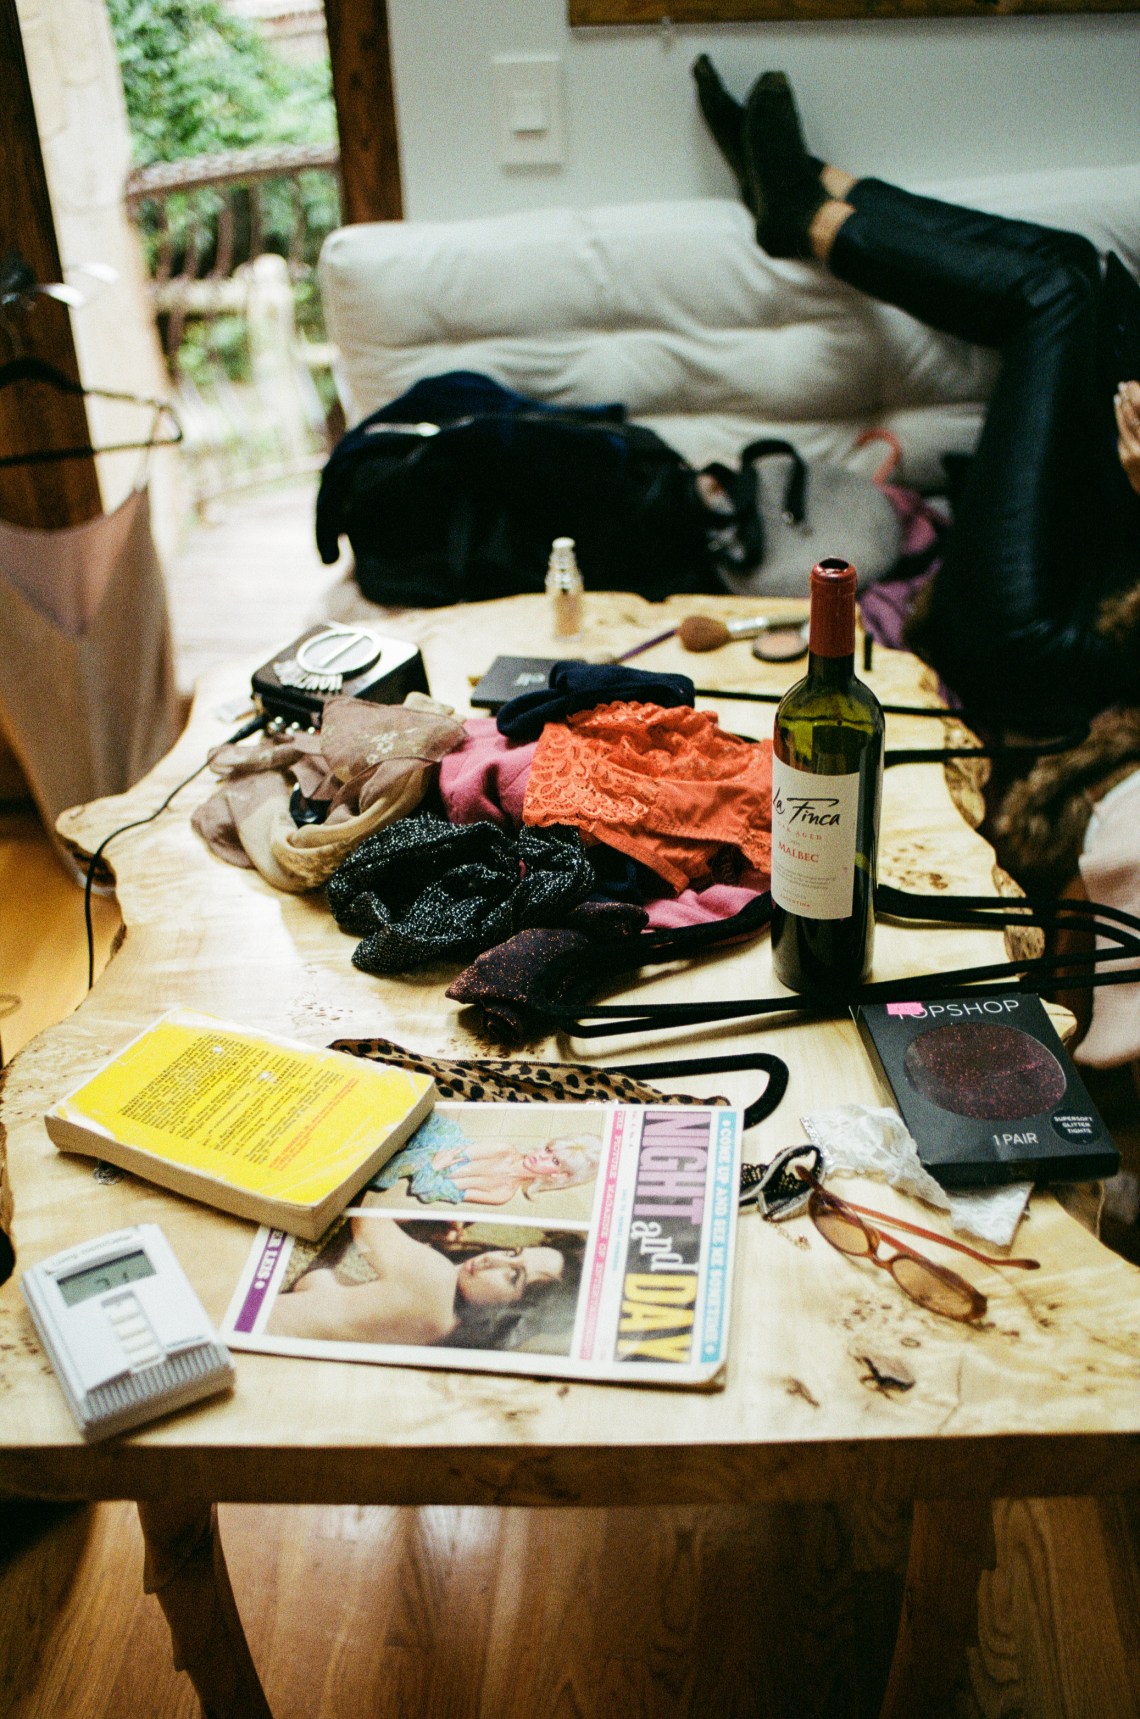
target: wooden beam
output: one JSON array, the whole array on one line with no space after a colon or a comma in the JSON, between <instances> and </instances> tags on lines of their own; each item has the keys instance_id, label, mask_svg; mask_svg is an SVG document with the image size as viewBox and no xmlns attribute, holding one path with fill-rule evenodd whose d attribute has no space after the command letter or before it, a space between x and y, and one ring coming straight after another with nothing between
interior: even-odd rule
<instances>
[{"instance_id":1,"label":"wooden beam","mask_svg":"<svg viewBox=\"0 0 1140 1719\"><path fill-rule=\"evenodd\" d=\"M1125 12L1137 10L1137 0L568 0L568 20L571 27L626 25L695 24L796 20L869 20L894 17L958 17Z\"/></svg>"},{"instance_id":2,"label":"wooden beam","mask_svg":"<svg viewBox=\"0 0 1140 1719\"><path fill-rule=\"evenodd\" d=\"M40 282L59 281L62 271L15 0L0 0L0 88L4 93L4 115L0 130L0 254L17 249ZM101 513L102 505L94 458L87 456L57 463L0 469L0 517L24 526L52 528L78 524ZM0 454L89 444L90 436L84 400L40 384L20 383L0 394ZM0 325L0 364L13 356L12 346L18 343L20 355L41 357L78 382L79 372L67 307L38 294L27 311L16 307Z\"/></svg>"},{"instance_id":3,"label":"wooden beam","mask_svg":"<svg viewBox=\"0 0 1140 1719\"><path fill-rule=\"evenodd\" d=\"M325 10L340 141L344 221L350 223L402 219L403 203L386 0L326 0Z\"/></svg>"}]
</instances>

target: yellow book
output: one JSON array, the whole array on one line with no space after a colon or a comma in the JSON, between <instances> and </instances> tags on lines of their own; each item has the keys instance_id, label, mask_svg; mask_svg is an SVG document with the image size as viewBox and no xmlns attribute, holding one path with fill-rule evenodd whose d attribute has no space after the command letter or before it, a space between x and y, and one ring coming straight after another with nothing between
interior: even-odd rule
<instances>
[{"instance_id":1,"label":"yellow book","mask_svg":"<svg viewBox=\"0 0 1140 1719\"><path fill-rule=\"evenodd\" d=\"M167 1188L235 1214L314 1241L428 1115L438 1095L430 1078L186 1012L168 1012L45 1115L48 1133L60 1150L88 1153Z\"/></svg>"}]
</instances>

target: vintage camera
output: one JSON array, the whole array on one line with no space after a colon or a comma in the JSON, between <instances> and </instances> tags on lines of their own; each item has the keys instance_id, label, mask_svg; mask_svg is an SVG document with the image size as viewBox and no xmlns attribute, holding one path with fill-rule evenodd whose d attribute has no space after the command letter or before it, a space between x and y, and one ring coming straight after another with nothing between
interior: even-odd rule
<instances>
[{"instance_id":1,"label":"vintage camera","mask_svg":"<svg viewBox=\"0 0 1140 1719\"><path fill-rule=\"evenodd\" d=\"M385 704L402 703L410 691L430 692L420 649L408 641L386 636L360 624L331 622L316 624L263 665L252 676L252 690L258 705L272 721L319 730L325 699L338 694Z\"/></svg>"}]
</instances>

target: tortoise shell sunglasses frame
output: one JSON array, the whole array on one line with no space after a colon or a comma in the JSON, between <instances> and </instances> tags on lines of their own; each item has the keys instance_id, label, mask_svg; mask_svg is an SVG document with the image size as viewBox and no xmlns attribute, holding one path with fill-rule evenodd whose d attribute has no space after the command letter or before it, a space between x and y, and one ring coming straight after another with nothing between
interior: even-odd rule
<instances>
[{"instance_id":1,"label":"tortoise shell sunglasses frame","mask_svg":"<svg viewBox=\"0 0 1140 1719\"><path fill-rule=\"evenodd\" d=\"M1039 1261L1028 1258L998 1259L934 1232L847 1201L824 1189L815 1176L800 1169L798 1174L812 1185L807 1211L823 1238L839 1252L865 1259L888 1272L906 1295L927 1310L962 1322L975 1323L987 1312L987 1297L957 1273L930 1260L892 1234L864 1222L864 1217L871 1217L992 1266L1037 1270ZM887 1243L895 1250L889 1257L881 1257L880 1250Z\"/></svg>"}]
</instances>

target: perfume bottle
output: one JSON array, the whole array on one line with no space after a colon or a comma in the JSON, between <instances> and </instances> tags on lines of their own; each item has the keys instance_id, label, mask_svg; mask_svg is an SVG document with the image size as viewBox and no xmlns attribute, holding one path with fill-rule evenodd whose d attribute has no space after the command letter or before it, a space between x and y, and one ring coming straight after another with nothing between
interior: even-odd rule
<instances>
[{"instance_id":1,"label":"perfume bottle","mask_svg":"<svg viewBox=\"0 0 1140 1719\"><path fill-rule=\"evenodd\" d=\"M554 637L569 637L577 634L582 627L584 582L577 564L574 539L568 537L560 537L553 540L545 582L545 589L551 600Z\"/></svg>"}]
</instances>

